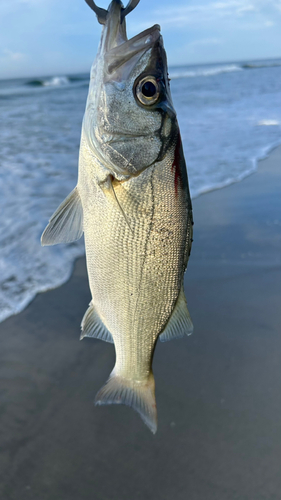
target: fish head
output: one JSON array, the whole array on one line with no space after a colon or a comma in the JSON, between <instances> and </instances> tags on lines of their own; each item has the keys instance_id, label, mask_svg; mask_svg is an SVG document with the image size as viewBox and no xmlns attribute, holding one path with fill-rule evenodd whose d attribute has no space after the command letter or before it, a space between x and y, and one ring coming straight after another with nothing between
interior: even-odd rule
<instances>
[{"instance_id":1,"label":"fish head","mask_svg":"<svg viewBox=\"0 0 281 500\"><path fill-rule=\"evenodd\" d=\"M137 175L145 169L164 157L177 132L176 114L173 107L169 84L167 65L167 60L159 25L155 25L130 39L127 39L124 9L120 0L113 0L102 18L103 29L97 57L92 67L89 92L84 121L84 130L91 148L99 159L113 174L119 180Z\"/></svg>"}]
</instances>

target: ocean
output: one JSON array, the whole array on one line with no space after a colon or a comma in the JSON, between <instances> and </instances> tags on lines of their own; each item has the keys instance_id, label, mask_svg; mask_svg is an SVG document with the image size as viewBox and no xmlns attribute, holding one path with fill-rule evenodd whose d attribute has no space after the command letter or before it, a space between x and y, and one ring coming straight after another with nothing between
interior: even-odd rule
<instances>
[{"instance_id":1,"label":"ocean","mask_svg":"<svg viewBox=\"0 0 281 500\"><path fill-rule=\"evenodd\" d=\"M22 310L40 292L59 286L70 277L75 259L85 253L83 240L71 244L41 248L40 236L53 212L76 185L78 157L81 127L88 89L89 74L81 74L7 80L0 80L1 125L0 130L0 198L1 202L0 237L0 321ZM257 169L257 160L265 156L274 147L281 143L281 60L271 60L191 66L171 67L169 71L174 104L178 116L184 148L192 197L240 181Z\"/></svg>"}]
</instances>

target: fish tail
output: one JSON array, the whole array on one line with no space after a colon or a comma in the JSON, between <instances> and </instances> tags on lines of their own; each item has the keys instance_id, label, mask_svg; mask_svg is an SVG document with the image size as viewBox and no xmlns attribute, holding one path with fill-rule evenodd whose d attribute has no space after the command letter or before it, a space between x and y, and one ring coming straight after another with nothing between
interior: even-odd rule
<instances>
[{"instance_id":1,"label":"fish tail","mask_svg":"<svg viewBox=\"0 0 281 500\"><path fill-rule=\"evenodd\" d=\"M131 407L140 414L141 418L154 435L157 429L157 413L155 397L155 383L152 371L150 373L147 379L142 381L130 380L118 375L114 375L114 370L107 382L101 389L96 396L95 401L95 405L122 404L127 405Z\"/></svg>"}]
</instances>

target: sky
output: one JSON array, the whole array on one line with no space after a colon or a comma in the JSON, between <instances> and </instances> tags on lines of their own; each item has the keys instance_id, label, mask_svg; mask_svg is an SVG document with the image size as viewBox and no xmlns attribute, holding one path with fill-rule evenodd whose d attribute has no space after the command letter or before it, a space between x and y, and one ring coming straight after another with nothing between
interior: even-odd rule
<instances>
[{"instance_id":1,"label":"sky","mask_svg":"<svg viewBox=\"0 0 281 500\"><path fill-rule=\"evenodd\" d=\"M205 0L140 0L139 6L126 18L128 37L133 36L156 23L160 24L170 66L184 64L195 64L238 61L281 57L281 0L227 0L223 1ZM82 72L88 72L96 54L101 31L95 15L83 0L0 0L0 78L9 78L30 76L61 75ZM100 7L107 8L109 2L105 0L95 1Z\"/></svg>"}]
</instances>

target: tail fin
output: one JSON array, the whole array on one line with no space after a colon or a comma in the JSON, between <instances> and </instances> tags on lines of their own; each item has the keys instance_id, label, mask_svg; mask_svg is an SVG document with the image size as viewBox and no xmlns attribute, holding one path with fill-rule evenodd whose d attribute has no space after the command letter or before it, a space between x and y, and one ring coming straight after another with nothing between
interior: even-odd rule
<instances>
[{"instance_id":1,"label":"tail fin","mask_svg":"<svg viewBox=\"0 0 281 500\"><path fill-rule=\"evenodd\" d=\"M127 379L112 373L107 382L98 393L95 400L95 405L122 404L130 406L139 413L142 419L152 432L154 435L157 429L157 413L155 397L155 383L152 371L145 381L138 381Z\"/></svg>"}]
</instances>

